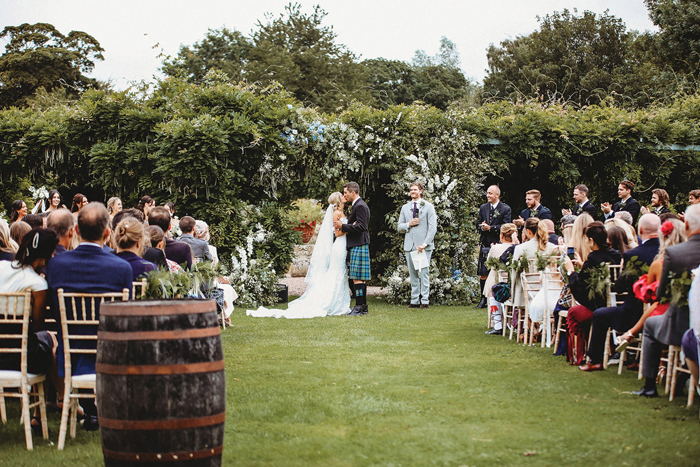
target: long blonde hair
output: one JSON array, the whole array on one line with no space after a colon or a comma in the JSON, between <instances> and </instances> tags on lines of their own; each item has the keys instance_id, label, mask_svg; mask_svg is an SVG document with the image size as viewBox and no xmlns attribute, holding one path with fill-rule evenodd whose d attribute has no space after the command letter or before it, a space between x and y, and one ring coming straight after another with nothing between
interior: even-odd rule
<instances>
[{"instance_id":1,"label":"long blonde hair","mask_svg":"<svg viewBox=\"0 0 700 467\"><path fill-rule=\"evenodd\" d=\"M684 222L677 219L668 219L663 223L671 222L673 226L673 230L668 235L664 235L662 230L659 250L655 260L664 259L665 250L669 247L686 241L687 239L686 231Z\"/></svg>"},{"instance_id":2,"label":"long blonde hair","mask_svg":"<svg viewBox=\"0 0 700 467\"><path fill-rule=\"evenodd\" d=\"M581 258L581 260L585 262L591 251L588 241L588 237L584 234L586 229L594 220L589 214L584 212L578 216L572 227L571 236L571 240L570 247L572 245Z\"/></svg>"},{"instance_id":3,"label":"long blonde hair","mask_svg":"<svg viewBox=\"0 0 700 467\"><path fill-rule=\"evenodd\" d=\"M18 249L18 244L14 241L10 235L10 229L6 221L0 218L0 250L10 253L17 253Z\"/></svg>"},{"instance_id":4,"label":"long blonde hair","mask_svg":"<svg viewBox=\"0 0 700 467\"><path fill-rule=\"evenodd\" d=\"M529 217L525 222L525 229L534 235L532 237L537 239L538 247L538 251L546 251L548 240L548 231L545 225L538 218L534 217Z\"/></svg>"}]
</instances>

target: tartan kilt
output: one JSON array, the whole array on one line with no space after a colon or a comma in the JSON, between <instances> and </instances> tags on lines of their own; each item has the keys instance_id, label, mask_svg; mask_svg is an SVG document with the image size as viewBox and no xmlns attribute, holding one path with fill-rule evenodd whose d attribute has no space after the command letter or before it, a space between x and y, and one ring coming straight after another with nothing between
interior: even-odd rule
<instances>
[{"instance_id":1,"label":"tartan kilt","mask_svg":"<svg viewBox=\"0 0 700 467\"><path fill-rule=\"evenodd\" d=\"M371 279L370 261L369 248L367 244L350 248L350 255L348 273L348 278L350 279L367 281Z\"/></svg>"}]
</instances>

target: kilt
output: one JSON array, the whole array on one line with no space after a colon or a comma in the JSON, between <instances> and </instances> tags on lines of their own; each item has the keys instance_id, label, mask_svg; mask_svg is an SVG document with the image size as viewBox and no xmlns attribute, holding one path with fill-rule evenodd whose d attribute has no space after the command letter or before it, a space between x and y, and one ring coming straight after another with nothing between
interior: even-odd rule
<instances>
[{"instance_id":1,"label":"kilt","mask_svg":"<svg viewBox=\"0 0 700 467\"><path fill-rule=\"evenodd\" d=\"M350 256L348 274L349 279L368 281L371 277L370 264L369 248L367 244L350 248Z\"/></svg>"}]
</instances>

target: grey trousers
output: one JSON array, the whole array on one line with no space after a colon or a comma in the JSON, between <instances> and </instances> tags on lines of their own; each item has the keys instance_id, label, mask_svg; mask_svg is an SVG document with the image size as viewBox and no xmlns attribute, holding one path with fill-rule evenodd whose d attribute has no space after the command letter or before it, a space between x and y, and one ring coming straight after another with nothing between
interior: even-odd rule
<instances>
[{"instance_id":1,"label":"grey trousers","mask_svg":"<svg viewBox=\"0 0 700 467\"><path fill-rule=\"evenodd\" d=\"M654 316L648 318L644 324L643 335L643 356L642 373L644 377L651 378L656 378L664 344L657 339L658 329L662 321L663 316Z\"/></svg>"},{"instance_id":2,"label":"grey trousers","mask_svg":"<svg viewBox=\"0 0 700 467\"><path fill-rule=\"evenodd\" d=\"M414 267L410 252L405 252L409 273L411 285L411 296L410 303L413 304L425 304L429 304L430 279L429 278L429 267L417 271ZM425 250L429 264L431 259L432 250Z\"/></svg>"}]
</instances>

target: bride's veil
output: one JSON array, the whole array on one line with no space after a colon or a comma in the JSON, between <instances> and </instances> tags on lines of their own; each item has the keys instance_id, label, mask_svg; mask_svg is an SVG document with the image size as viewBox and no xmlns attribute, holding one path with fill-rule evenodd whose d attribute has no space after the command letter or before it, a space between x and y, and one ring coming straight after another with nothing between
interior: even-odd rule
<instances>
[{"instance_id":1,"label":"bride's veil","mask_svg":"<svg viewBox=\"0 0 700 467\"><path fill-rule=\"evenodd\" d=\"M305 279L305 282L312 284L316 281L323 280L324 277L329 267L331 256L333 241L333 219L334 205L331 204L327 209L318 234L316 242Z\"/></svg>"}]
</instances>

